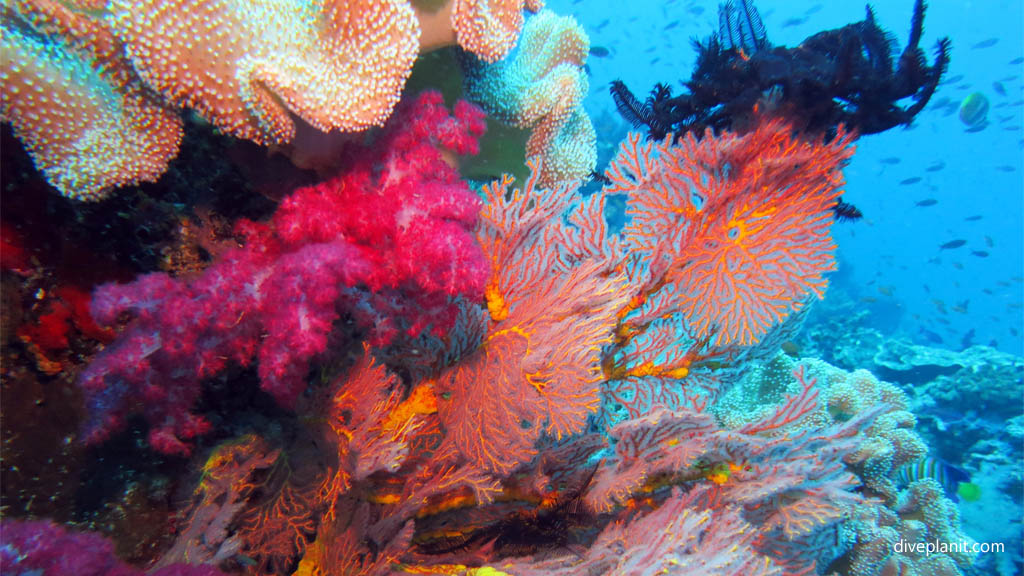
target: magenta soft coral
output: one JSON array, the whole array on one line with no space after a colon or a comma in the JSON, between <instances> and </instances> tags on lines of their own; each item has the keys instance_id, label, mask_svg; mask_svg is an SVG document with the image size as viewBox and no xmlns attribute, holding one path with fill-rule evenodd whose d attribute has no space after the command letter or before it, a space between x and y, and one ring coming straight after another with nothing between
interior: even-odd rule
<instances>
[{"instance_id":1,"label":"magenta soft coral","mask_svg":"<svg viewBox=\"0 0 1024 576\"><path fill-rule=\"evenodd\" d=\"M96 533L74 531L50 521L40 520L30 521L5 519L0 524L0 569L5 574L18 574L44 576L147 576L146 572L120 561L115 555L113 543ZM184 564L178 563L148 573L148 576L222 576L222 572L213 566Z\"/></svg>"},{"instance_id":2,"label":"magenta soft coral","mask_svg":"<svg viewBox=\"0 0 1024 576\"><path fill-rule=\"evenodd\" d=\"M245 366L258 356L261 387L285 407L292 407L304 388L309 363L325 350L335 321L345 311L369 328L372 343L386 344L402 333L414 336L429 328L443 334L457 315L453 297L481 298L490 269L472 233L481 203L446 160L446 154L474 154L486 125L481 110L461 101L450 116L439 93L428 92L398 110L372 146L359 149L339 175L316 186L299 189L283 200L270 223L240 222L238 228L245 246L229 251L196 279L186 283L162 274L149 274L127 285L104 285L94 293L92 311L99 323L111 325L126 311L134 318L127 330L86 369L79 382L87 393L91 417L86 433L87 441L100 441L122 426L125 415L141 411L149 422L152 448L165 453L188 453L187 440L208 430L208 422L190 412L200 392L200 379L219 373L230 361Z\"/></svg>"}]
</instances>

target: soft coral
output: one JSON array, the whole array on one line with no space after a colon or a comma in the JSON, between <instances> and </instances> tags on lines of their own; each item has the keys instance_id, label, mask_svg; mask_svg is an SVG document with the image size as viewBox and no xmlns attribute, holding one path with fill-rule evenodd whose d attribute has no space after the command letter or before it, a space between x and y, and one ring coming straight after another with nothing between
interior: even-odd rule
<instances>
[{"instance_id":1,"label":"soft coral","mask_svg":"<svg viewBox=\"0 0 1024 576\"><path fill-rule=\"evenodd\" d=\"M89 398L92 420L86 432L90 441L101 440L121 425L125 413L143 411L151 425L150 439L154 449L170 453L188 453L185 440L208 430L207 422L190 411L200 392L199 380L222 370L229 360L247 366L258 355L261 387L285 407L292 407L305 386L304 378L312 358L325 351L333 325L343 311L352 314L366 325L375 344L387 343L402 331L414 336L430 326L437 334L446 331L455 317L454 297L479 298L487 278L488 265L473 235L480 201L449 164L444 151L474 154L485 125L482 111L464 102L456 105L454 116L449 115L438 92L427 92L395 114L372 146L358 150L341 174L316 186L299 189L283 200L270 223L240 222L238 228L246 245L227 252L198 278L186 283L162 274L149 274L128 285L104 285L94 295L93 312L99 322L110 325L125 311L135 318L128 330L85 371L80 381Z\"/></svg>"}]
</instances>

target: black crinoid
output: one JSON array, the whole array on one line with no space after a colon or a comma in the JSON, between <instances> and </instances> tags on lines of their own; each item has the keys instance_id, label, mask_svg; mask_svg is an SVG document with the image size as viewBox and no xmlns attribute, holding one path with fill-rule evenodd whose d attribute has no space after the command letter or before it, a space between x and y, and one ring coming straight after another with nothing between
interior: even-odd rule
<instances>
[{"instance_id":1,"label":"black crinoid","mask_svg":"<svg viewBox=\"0 0 1024 576\"><path fill-rule=\"evenodd\" d=\"M621 81L612 82L611 93L619 112L636 127L647 127L650 137L660 139L672 132L678 139L689 131L700 137L708 127L716 132L727 129L743 131L757 104L762 112L783 115L800 131L832 138L839 123L860 134L878 133L899 125L907 125L925 107L949 64L950 39L940 39L935 50L935 63L929 66L920 44L925 6L923 0L915 2L908 45L897 56L897 41L877 25L870 5L863 21L813 35L794 48L771 46L758 13L750 0L729 1L719 7L719 31L704 42L694 42L698 62L683 94L674 95L666 84L658 84L642 102Z\"/></svg>"}]
</instances>

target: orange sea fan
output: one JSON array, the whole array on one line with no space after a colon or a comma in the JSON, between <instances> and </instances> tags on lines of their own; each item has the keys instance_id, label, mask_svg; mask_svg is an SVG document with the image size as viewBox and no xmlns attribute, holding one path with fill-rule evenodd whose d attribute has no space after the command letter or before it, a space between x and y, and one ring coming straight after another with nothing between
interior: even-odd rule
<instances>
[{"instance_id":1,"label":"orange sea fan","mask_svg":"<svg viewBox=\"0 0 1024 576\"><path fill-rule=\"evenodd\" d=\"M619 250L605 230L602 193L580 202L569 185L544 190L537 186L538 166L532 165L533 175L522 189L508 190L513 180L508 177L485 188L487 202L482 212L478 235L493 270L487 293L489 316L482 346L437 378L439 414L448 432L448 439L467 460L494 474L505 475L535 455L534 443L544 433L560 438L582 431L588 415L598 410L601 374L600 347L610 342L616 311L625 305L624 276L619 270Z\"/></svg>"},{"instance_id":2,"label":"orange sea fan","mask_svg":"<svg viewBox=\"0 0 1024 576\"><path fill-rule=\"evenodd\" d=\"M626 244L638 257L645 274L642 305L630 321L639 324L680 312L697 339L712 335L714 345L754 344L774 325L799 308L810 293L822 298L827 282L823 274L834 269L834 243L830 235L832 211L843 185L841 170L853 152L851 135L843 130L828 144L811 143L794 138L791 128L780 120L762 119L754 131L744 135L707 133L699 142L691 133L675 144L670 136L664 142L641 144L639 135L630 135L606 174L613 183L606 191L627 193L631 223L625 228Z\"/></svg>"}]
</instances>

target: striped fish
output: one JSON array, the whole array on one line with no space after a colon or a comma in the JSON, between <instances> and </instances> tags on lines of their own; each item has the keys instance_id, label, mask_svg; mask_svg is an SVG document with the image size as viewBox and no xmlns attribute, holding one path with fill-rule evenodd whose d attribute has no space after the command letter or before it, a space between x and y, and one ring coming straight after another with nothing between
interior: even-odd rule
<instances>
[{"instance_id":1,"label":"striped fish","mask_svg":"<svg viewBox=\"0 0 1024 576\"><path fill-rule=\"evenodd\" d=\"M969 473L940 459L929 456L899 468L896 479L898 486L904 487L918 480L927 478L935 480L942 485L947 496L955 502L959 501L958 495L961 485L966 485L970 483L970 477Z\"/></svg>"}]
</instances>

